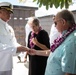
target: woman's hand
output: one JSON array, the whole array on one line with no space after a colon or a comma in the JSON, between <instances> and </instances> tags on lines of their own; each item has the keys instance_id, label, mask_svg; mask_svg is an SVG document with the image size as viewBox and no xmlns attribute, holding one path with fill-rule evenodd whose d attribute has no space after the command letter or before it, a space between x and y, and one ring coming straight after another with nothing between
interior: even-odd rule
<instances>
[{"instance_id":1,"label":"woman's hand","mask_svg":"<svg viewBox=\"0 0 76 75\"><path fill-rule=\"evenodd\" d=\"M38 42L36 38L36 37L31 40L35 45L38 43Z\"/></svg>"},{"instance_id":2,"label":"woman's hand","mask_svg":"<svg viewBox=\"0 0 76 75\"><path fill-rule=\"evenodd\" d=\"M30 55L36 55L36 50L34 49L30 49L27 53Z\"/></svg>"}]
</instances>

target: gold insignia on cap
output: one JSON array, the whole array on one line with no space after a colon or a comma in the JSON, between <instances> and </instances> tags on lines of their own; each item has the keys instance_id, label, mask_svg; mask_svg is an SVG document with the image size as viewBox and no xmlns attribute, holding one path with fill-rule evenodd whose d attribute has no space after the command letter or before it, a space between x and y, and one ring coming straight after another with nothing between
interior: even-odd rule
<instances>
[{"instance_id":1,"label":"gold insignia on cap","mask_svg":"<svg viewBox=\"0 0 76 75\"><path fill-rule=\"evenodd\" d=\"M5 9L13 13L13 5L7 2L2 2L1 4L0 2L0 7L1 9Z\"/></svg>"}]
</instances>

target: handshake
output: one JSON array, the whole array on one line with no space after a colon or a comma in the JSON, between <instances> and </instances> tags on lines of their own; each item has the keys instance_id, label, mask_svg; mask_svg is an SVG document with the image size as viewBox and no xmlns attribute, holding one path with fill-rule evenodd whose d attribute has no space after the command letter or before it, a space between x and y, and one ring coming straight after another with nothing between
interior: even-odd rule
<instances>
[{"instance_id":1,"label":"handshake","mask_svg":"<svg viewBox=\"0 0 76 75\"><path fill-rule=\"evenodd\" d=\"M17 51L20 52L28 52L26 53L30 55L34 55L45 56L49 56L50 52L51 53L50 49L44 50L37 50L28 48L24 46L21 46L17 48Z\"/></svg>"},{"instance_id":2,"label":"handshake","mask_svg":"<svg viewBox=\"0 0 76 75\"><path fill-rule=\"evenodd\" d=\"M27 54L32 55L36 55L36 50L35 49L31 49L27 47L23 46L19 46L18 48L17 46L17 53L22 52L27 52Z\"/></svg>"}]
</instances>

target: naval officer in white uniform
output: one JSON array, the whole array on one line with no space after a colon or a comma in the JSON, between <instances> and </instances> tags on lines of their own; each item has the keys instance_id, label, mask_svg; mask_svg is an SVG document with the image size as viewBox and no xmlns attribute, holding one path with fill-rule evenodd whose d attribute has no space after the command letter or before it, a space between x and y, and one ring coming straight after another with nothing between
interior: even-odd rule
<instances>
[{"instance_id":1,"label":"naval officer in white uniform","mask_svg":"<svg viewBox=\"0 0 76 75\"><path fill-rule=\"evenodd\" d=\"M10 3L6 2L1 2L0 5L0 75L12 75L12 66L13 68L12 62L13 64L12 59L13 61L12 56L14 55L18 52L24 52L28 50L29 49L23 46L18 44L15 37L14 31L11 26L6 22L8 22L10 18L12 13L13 13L13 7Z\"/></svg>"}]
</instances>

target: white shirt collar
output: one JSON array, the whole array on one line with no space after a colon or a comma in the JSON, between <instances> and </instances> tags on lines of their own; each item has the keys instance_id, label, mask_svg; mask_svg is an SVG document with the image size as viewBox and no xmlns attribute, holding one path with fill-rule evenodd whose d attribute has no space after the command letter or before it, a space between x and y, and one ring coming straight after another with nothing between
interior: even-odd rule
<instances>
[{"instance_id":1,"label":"white shirt collar","mask_svg":"<svg viewBox=\"0 0 76 75\"><path fill-rule=\"evenodd\" d=\"M0 22L5 25L6 25L7 22L3 21L0 17Z\"/></svg>"}]
</instances>

